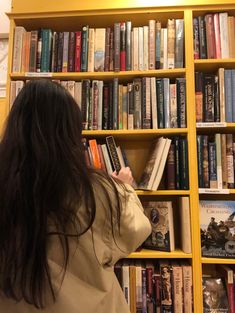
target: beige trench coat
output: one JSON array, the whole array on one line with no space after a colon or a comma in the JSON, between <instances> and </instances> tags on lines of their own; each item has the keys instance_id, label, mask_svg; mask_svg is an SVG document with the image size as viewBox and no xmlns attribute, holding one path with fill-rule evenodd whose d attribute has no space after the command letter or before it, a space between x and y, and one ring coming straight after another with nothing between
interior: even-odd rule
<instances>
[{"instance_id":1,"label":"beige trench coat","mask_svg":"<svg viewBox=\"0 0 235 313\"><path fill-rule=\"evenodd\" d=\"M127 185L129 191L121 216L121 232L115 237L116 245L110 234L111 229L107 219L104 208L105 205L101 189L97 184L96 191L97 214L92 228L80 237L78 245L71 241L70 248L70 259L64 279L58 293L57 299L55 303L49 303L45 310L40 311L23 301L16 303L12 300L0 297L0 313L34 313L38 312L51 313L129 313L130 311L126 302L122 291L113 270L113 265L121 258L125 257L131 252L135 250L147 237L151 231L150 223L144 214L141 204L133 189ZM59 248L54 241L49 256L53 279L56 285L56 279L61 276L61 261L57 251ZM108 190L112 195L112 190Z\"/></svg>"}]
</instances>

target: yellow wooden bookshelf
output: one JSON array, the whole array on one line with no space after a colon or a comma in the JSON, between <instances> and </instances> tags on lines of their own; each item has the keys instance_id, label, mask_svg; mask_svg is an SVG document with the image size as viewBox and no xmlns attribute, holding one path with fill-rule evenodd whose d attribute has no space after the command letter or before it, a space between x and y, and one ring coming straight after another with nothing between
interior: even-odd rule
<instances>
[{"instance_id":1,"label":"yellow wooden bookshelf","mask_svg":"<svg viewBox=\"0 0 235 313\"><path fill-rule=\"evenodd\" d=\"M192 254L187 254L179 249L168 253L164 252L144 250L130 254L129 258L146 258L157 259L161 258L176 259L187 259L193 266L193 291L194 313L203 313L202 290L202 264L235 264L234 260L201 258L199 207L199 201L197 163L197 156L196 133L202 131L214 132L218 131L235 132L235 122L224 126L217 126L213 128L196 127L195 98L194 92L195 88L194 72L200 70L212 72L221 67L228 68L235 68L235 59L207 60L193 60L193 17L202 15L208 12L221 12L226 11L235 17L235 5L234 0L214 0L210 1L194 0L189 1L183 0L167 0L157 6L155 0L115 0L108 2L104 0L96 1L82 1L72 0L68 2L60 0L42 0L38 2L27 0L13 0L12 11L9 15L10 21L10 31L7 91L7 101L6 110L1 110L1 127L9 111L10 87L11 80L24 80L36 78L26 73L11 73L12 64L13 36L15 26L23 26L28 30L38 29L42 27L47 27L57 31L80 29L84 25L88 24L92 27L107 27L118 21L132 21L133 25L138 26L144 25L151 19L159 20L165 25L168 18L183 18L185 27L185 67L181 69L165 70L133 71L115 73L111 72L61 73L51 73L46 76L52 79L79 80L86 78L108 80L118 76L120 81L129 81L136 77L152 76L173 78L186 77L187 121L187 128L179 129L137 130L107 131L83 131L84 136L99 138L112 135L121 143L127 152L129 161L133 168L134 177L139 178L142 172L147 159L147 152L153 139L162 135L167 136L182 135L187 137L188 143L189 177L190 190L161 190L149 192L137 190L138 197L153 199L184 196L189 196L190 200L192 243ZM230 194L235 194L235 190L230 190ZM138 162L135 160L138 152Z\"/></svg>"}]
</instances>

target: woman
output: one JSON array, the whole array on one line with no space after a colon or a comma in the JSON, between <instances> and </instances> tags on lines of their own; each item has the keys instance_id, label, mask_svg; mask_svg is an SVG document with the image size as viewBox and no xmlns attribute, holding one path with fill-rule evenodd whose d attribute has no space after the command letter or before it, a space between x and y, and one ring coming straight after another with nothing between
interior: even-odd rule
<instances>
[{"instance_id":1,"label":"woman","mask_svg":"<svg viewBox=\"0 0 235 313\"><path fill-rule=\"evenodd\" d=\"M113 271L113 266L117 260L126 256L140 245L150 233L151 229L150 223L143 213L142 206L130 185L132 177L129 169L122 169L116 177L119 182L100 171L88 168L85 162L81 140L82 122L80 109L66 90L59 85L46 80L37 80L27 83L17 97L10 112L0 147L0 261L0 287L1 291L0 304L0 312L18 313L37 312L43 308L43 312L70 313L106 313L128 313L129 309Z\"/></svg>"}]
</instances>

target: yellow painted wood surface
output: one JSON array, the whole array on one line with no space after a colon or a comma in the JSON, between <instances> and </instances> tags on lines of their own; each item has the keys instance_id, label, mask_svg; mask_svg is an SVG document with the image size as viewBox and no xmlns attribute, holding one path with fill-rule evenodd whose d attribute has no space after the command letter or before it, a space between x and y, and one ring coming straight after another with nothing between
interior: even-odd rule
<instances>
[{"instance_id":1,"label":"yellow painted wood surface","mask_svg":"<svg viewBox=\"0 0 235 313\"><path fill-rule=\"evenodd\" d=\"M1 136L2 132L4 126L5 120L7 116L8 111L7 109L6 98L0 98L0 134Z\"/></svg>"}]
</instances>

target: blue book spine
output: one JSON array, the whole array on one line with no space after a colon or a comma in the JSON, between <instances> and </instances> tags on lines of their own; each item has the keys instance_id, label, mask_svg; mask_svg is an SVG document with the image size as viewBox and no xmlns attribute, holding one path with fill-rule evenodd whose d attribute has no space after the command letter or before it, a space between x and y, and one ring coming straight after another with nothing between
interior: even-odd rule
<instances>
[{"instance_id":1,"label":"blue book spine","mask_svg":"<svg viewBox=\"0 0 235 313\"><path fill-rule=\"evenodd\" d=\"M215 142L210 142L208 143L209 151L209 172L210 188L217 188L217 171L216 154L216 146Z\"/></svg>"},{"instance_id":2,"label":"blue book spine","mask_svg":"<svg viewBox=\"0 0 235 313\"><path fill-rule=\"evenodd\" d=\"M233 113L232 102L232 70L225 70L224 73L224 81L225 99L225 112L226 122L232 122Z\"/></svg>"}]
</instances>

